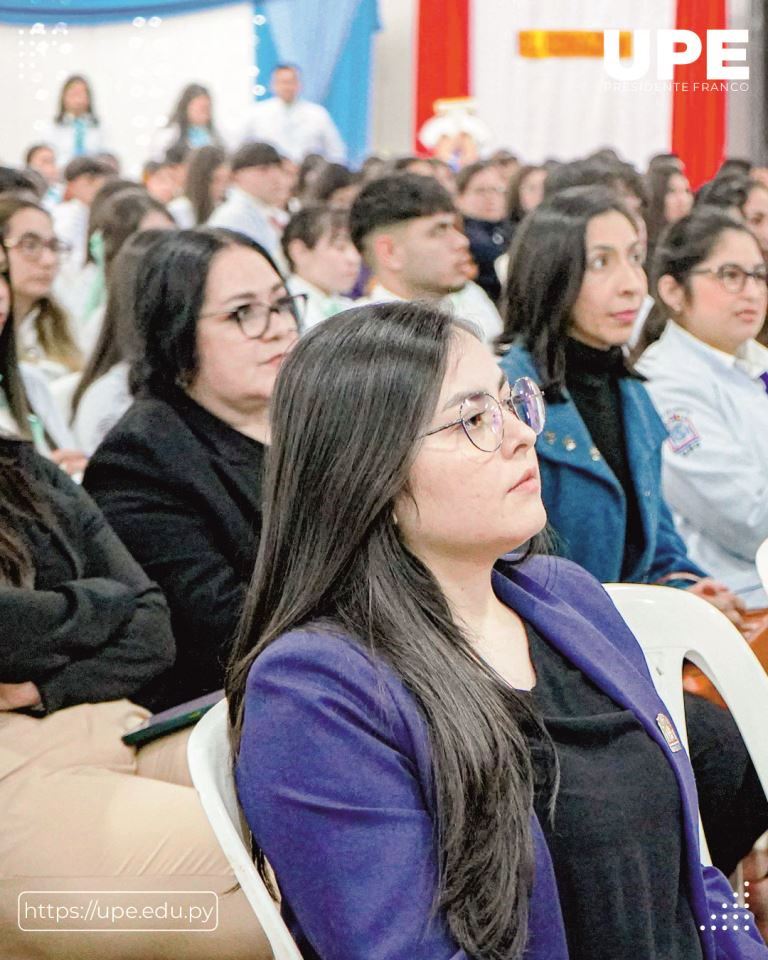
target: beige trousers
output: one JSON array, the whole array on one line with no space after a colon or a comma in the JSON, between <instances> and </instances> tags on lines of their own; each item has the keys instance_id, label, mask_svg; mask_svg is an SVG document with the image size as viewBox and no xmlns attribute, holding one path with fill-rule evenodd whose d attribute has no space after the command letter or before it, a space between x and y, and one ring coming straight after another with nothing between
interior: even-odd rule
<instances>
[{"instance_id":1,"label":"beige trousers","mask_svg":"<svg viewBox=\"0 0 768 960\"><path fill-rule=\"evenodd\" d=\"M242 891L229 892L236 884L190 783L186 760L187 729L137 749L124 745L119 737L149 715L145 710L125 700L70 708L41 719L0 712L0 955L5 960L105 960L268 960L272 954ZM153 919L145 923L121 918L99 924L37 919L61 915L61 907L92 903L155 908L165 902L164 891L178 912L202 904L209 909L218 894L218 928L204 930L200 916L185 923L180 912L169 922ZM88 895L94 891L119 891L99 898ZM153 932L136 932L132 927L153 925ZM99 925L97 933L72 928ZM162 926L173 926L174 931L158 932ZM52 891L43 895L24 891Z\"/></svg>"}]
</instances>

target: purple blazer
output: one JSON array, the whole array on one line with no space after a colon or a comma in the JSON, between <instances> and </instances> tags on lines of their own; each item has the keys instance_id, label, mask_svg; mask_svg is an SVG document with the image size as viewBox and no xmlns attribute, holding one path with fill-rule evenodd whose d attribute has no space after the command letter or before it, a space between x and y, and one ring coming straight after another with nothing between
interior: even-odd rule
<instances>
[{"instance_id":1,"label":"purple blazer","mask_svg":"<svg viewBox=\"0 0 768 960\"><path fill-rule=\"evenodd\" d=\"M436 882L435 811L428 731L415 700L388 666L372 660L358 644L336 634L312 630L295 630L279 638L255 661L248 678L243 734L236 770L237 791L249 826L275 871L283 894L283 912L305 960L469 960L451 937L442 916L429 917ZM671 764L680 789L687 889L706 960L768 960L768 951L746 910L739 910L737 924L730 906L728 929L712 931L712 912L721 917L724 903L733 904L732 890L720 871L700 865L696 787L687 753L672 751L655 719L667 710L656 693L640 647L599 582L577 565L556 558L533 558L518 567L493 574L494 589L501 598L619 705L632 711ZM533 830L536 867L530 906L527 960L567 960L568 955L552 862L540 827L534 815Z\"/></svg>"}]
</instances>

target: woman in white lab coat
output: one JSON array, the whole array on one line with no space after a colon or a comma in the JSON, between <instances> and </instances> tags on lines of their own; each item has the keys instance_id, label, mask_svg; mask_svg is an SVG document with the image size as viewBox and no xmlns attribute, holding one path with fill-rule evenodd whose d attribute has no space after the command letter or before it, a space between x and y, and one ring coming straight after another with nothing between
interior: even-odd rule
<instances>
[{"instance_id":1,"label":"woman in white lab coat","mask_svg":"<svg viewBox=\"0 0 768 960\"><path fill-rule=\"evenodd\" d=\"M658 306L671 319L659 339L646 349L636 367L647 379L649 392L670 433L663 453L663 492L674 513L690 557L741 596L750 607L766 606L768 598L761 588L754 560L757 548L768 535L768 350L754 339L764 323L768 301L767 268L757 240L748 227L715 208L702 207L669 228L659 241L651 273Z\"/></svg>"}]
</instances>

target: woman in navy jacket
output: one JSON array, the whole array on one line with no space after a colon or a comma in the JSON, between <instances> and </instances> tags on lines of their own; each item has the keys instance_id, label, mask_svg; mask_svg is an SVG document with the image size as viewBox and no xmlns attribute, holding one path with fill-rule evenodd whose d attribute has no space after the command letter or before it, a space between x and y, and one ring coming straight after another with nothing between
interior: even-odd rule
<instances>
[{"instance_id":1,"label":"woman in navy jacket","mask_svg":"<svg viewBox=\"0 0 768 960\"><path fill-rule=\"evenodd\" d=\"M506 382L492 356L467 326L429 305L393 302L342 312L301 339L280 372L275 395L259 556L228 684L239 796L256 843L277 874L284 912L305 958L447 960L526 958L536 960L768 957L747 911L737 910L725 877L699 863L695 788L690 765L651 681L641 650L599 583L568 561L504 557L535 537L545 523L534 442L544 423L540 393L530 381ZM729 921L712 926L711 914L730 904Z\"/></svg>"}]
</instances>

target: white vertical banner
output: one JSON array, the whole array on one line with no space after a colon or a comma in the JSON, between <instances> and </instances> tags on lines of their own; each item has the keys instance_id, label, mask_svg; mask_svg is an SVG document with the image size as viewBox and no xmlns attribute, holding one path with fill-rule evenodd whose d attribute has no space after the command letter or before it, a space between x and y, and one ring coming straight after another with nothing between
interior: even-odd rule
<instances>
[{"instance_id":1,"label":"white vertical banner","mask_svg":"<svg viewBox=\"0 0 768 960\"><path fill-rule=\"evenodd\" d=\"M632 90L629 84L615 84L607 74L601 56L521 56L519 35L521 31L556 31L651 30L651 48L655 48L656 30L675 28L675 0L592 0L588 3L576 3L571 0L473 0L471 28L471 89L478 102L478 113L493 130L495 144L509 147L525 161L538 163L550 158L569 160L603 147L614 147L622 157L644 168L651 155L671 149L672 93L670 85L657 82L654 51L648 76Z\"/></svg>"},{"instance_id":2,"label":"white vertical banner","mask_svg":"<svg viewBox=\"0 0 768 960\"><path fill-rule=\"evenodd\" d=\"M126 22L88 27L66 25L66 7L62 7L61 22L24 26L0 24L0 75L2 79L2 109L0 113L0 163L21 165L26 147L44 138L44 131L53 119L62 81L73 73L86 75L92 86L97 113L103 125L107 146L121 158L126 174L136 177L149 154L149 146L156 128L163 125L183 87L190 82L204 83L212 92L216 125L225 136L242 125L243 115L253 101L252 86L257 82L254 74L253 11L251 3L243 2L186 15L163 18L148 16Z\"/></svg>"}]
</instances>

